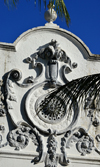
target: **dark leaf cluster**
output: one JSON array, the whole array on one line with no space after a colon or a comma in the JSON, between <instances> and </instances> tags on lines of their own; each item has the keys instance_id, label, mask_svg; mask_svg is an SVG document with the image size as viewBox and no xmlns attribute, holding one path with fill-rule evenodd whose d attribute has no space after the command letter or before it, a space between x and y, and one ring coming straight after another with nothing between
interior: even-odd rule
<instances>
[{"instance_id":1,"label":"dark leaf cluster","mask_svg":"<svg viewBox=\"0 0 100 167\"><path fill-rule=\"evenodd\" d=\"M94 75L86 76L82 78L80 78L73 80L70 82L69 82L65 85L61 86L57 88L51 92L50 93L50 94L45 97L45 98L41 103L39 107L38 112L42 110L49 105L49 104L52 100L54 104L55 102L56 107L58 106L56 105L62 104L62 106L64 105L69 106L69 108L70 110L72 106L73 108L73 104L78 103L82 100L84 100L88 98L88 96L92 99L92 103L94 103L95 100L100 93L100 74L96 74ZM63 100L60 100L61 99Z\"/></svg>"}]
</instances>

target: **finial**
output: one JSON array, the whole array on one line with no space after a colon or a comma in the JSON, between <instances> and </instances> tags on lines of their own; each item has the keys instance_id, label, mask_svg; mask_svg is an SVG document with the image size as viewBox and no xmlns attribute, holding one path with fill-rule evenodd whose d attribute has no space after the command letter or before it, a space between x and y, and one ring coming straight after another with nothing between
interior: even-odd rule
<instances>
[{"instance_id":1,"label":"finial","mask_svg":"<svg viewBox=\"0 0 100 167\"><path fill-rule=\"evenodd\" d=\"M52 23L56 20L57 16L57 13L56 12L53 8L55 7L53 3L49 2L48 7L47 5L48 9L45 13L44 16L46 21L50 23Z\"/></svg>"}]
</instances>

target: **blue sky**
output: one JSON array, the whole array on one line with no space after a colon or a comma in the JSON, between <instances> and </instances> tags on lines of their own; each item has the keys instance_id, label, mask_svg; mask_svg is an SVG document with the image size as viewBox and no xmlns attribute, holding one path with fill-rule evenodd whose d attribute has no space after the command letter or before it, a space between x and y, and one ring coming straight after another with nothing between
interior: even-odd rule
<instances>
[{"instance_id":1,"label":"blue sky","mask_svg":"<svg viewBox=\"0 0 100 167\"><path fill-rule=\"evenodd\" d=\"M60 27L72 32L73 33L79 37L89 48L92 53L96 54L100 54L100 0L65 0L66 5L71 19L70 27L68 28L65 22L65 20L62 20L58 18L55 22L56 24L60 25ZM35 8L34 1L35 0L19 0L19 2L16 8L10 8L9 11L5 4L4 6L4 2L3 0L1 1L0 12L0 23L1 21L0 28L0 42L2 42L13 43L19 35L31 28L39 26L43 26L46 22L44 18L44 8L42 3L42 8L40 13L39 11L38 4Z\"/></svg>"}]
</instances>

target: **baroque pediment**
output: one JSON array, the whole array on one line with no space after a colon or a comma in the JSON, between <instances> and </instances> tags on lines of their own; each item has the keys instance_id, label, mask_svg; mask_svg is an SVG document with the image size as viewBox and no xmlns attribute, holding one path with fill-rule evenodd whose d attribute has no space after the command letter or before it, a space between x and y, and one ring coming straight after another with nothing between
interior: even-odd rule
<instances>
[{"instance_id":1,"label":"baroque pediment","mask_svg":"<svg viewBox=\"0 0 100 167\"><path fill-rule=\"evenodd\" d=\"M13 45L13 47L7 45L7 48L2 44L0 52L5 56L2 59L2 65L0 87L0 119L4 122L0 126L0 148L4 149L13 150L16 155L16 152L26 151L33 147L34 152L34 156L31 163L37 164L44 161L45 166L57 167L59 163L62 166L66 166L70 164L70 159L68 155L74 156L73 149L78 157L87 156L95 156L99 157L100 151L100 103L99 105L100 98L99 87L100 79L99 56L97 61L97 56L92 54L83 42L77 37L69 32L66 31L59 28L50 28L45 26L31 30L25 33L18 38Z\"/></svg>"}]
</instances>

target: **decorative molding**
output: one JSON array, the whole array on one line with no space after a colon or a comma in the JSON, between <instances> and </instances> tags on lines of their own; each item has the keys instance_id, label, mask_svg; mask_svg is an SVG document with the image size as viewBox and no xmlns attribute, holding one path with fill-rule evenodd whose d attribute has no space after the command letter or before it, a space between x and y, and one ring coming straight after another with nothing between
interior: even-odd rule
<instances>
[{"instance_id":1,"label":"decorative molding","mask_svg":"<svg viewBox=\"0 0 100 167\"><path fill-rule=\"evenodd\" d=\"M3 80L0 80L0 116L5 116L6 114L6 108L4 100L4 93L5 89L4 91L4 85Z\"/></svg>"},{"instance_id":2,"label":"decorative molding","mask_svg":"<svg viewBox=\"0 0 100 167\"><path fill-rule=\"evenodd\" d=\"M0 42L0 49L8 51L16 52L16 49L14 45L13 44L3 43Z\"/></svg>"},{"instance_id":3,"label":"decorative molding","mask_svg":"<svg viewBox=\"0 0 100 167\"><path fill-rule=\"evenodd\" d=\"M8 142L0 146L0 147L4 147L9 143L10 146L15 148L15 150L19 150L26 148L28 145L30 140L36 145L39 154L31 161L35 164L42 162L44 162L46 167L57 167L58 163L63 166L67 166L69 164L69 160L67 156L68 147L69 148L73 145L75 146L78 152L82 155L90 154L94 150L100 154L99 149L95 145L95 139L98 144L100 139L99 133L95 138L92 138L88 131L92 124L95 128L99 127L100 123L98 114L95 114L94 109L99 112L99 106L96 110L95 101L96 103L100 100L96 98L94 103L94 97L90 95L93 93L94 86L89 90L87 98L83 100L83 107L84 113L86 110L86 116L89 121L90 118L90 124L87 131L82 127L77 127L74 129L78 119L80 109L77 101L72 102L72 108L69 107L72 101L71 97L73 92L69 94L64 94L59 91L58 94L53 96L53 100L52 98L47 101L48 97L51 93L55 93L56 89L68 82L66 75L71 72L76 68L78 64L72 61L70 57L66 53L59 45L56 40L51 40L51 42L40 48L38 52L25 59L24 62L29 63L33 69L37 68L40 72L36 78L30 75L21 82L22 76L22 72L18 69L12 69L8 74L6 82L6 97L7 107L9 113L13 121L17 127L16 129L9 132L8 137ZM18 116L17 116L16 112L16 108L19 103L23 108L21 112L19 107ZM1 90L0 99L1 103L0 104L2 106L4 99L2 91ZM28 118L25 120L22 114L26 112ZM18 95L21 88L27 88ZM4 128L1 124L0 129L2 133L4 130ZM44 142L41 136L44 136L45 140L45 148L44 146ZM44 75L42 81L38 80ZM2 142L2 136L0 136L0 142ZM2 90L2 85L1 83L0 88ZM17 121L17 117L22 117L20 118ZM62 134L64 137L60 138ZM59 154L57 146L59 147ZM1 107L3 112L4 108ZM17 89L18 86L20 89ZM44 100L44 103L41 102Z\"/></svg>"},{"instance_id":4,"label":"decorative molding","mask_svg":"<svg viewBox=\"0 0 100 167\"><path fill-rule=\"evenodd\" d=\"M99 116L100 108L100 103L99 105L100 99L100 93L98 93L98 97L95 97L95 94L93 97L92 93L93 95L93 91L95 91L94 84L93 86L89 91L87 98L86 97L84 107L85 111L87 111L88 115L87 113L87 117L90 117L90 121L91 123L94 127L98 127L100 124L100 120L98 116Z\"/></svg>"},{"instance_id":5,"label":"decorative molding","mask_svg":"<svg viewBox=\"0 0 100 167\"><path fill-rule=\"evenodd\" d=\"M0 148L6 147L8 144L8 142L4 143L5 144L1 144L2 142L2 135L0 135Z\"/></svg>"},{"instance_id":6,"label":"decorative molding","mask_svg":"<svg viewBox=\"0 0 100 167\"><path fill-rule=\"evenodd\" d=\"M98 118L96 117L95 117L92 123L94 127L98 127L100 124L100 122Z\"/></svg>"},{"instance_id":7,"label":"decorative molding","mask_svg":"<svg viewBox=\"0 0 100 167\"><path fill-rule=\"evenodd\" d=\"M24 148L28 145L29 141L29 128L24 127L20 127L16 129L10 132L9 131L8 139L10 146L15 147L16 150L19 150Z\"/></svg>"},{"instance_id":8,"label":"decorative molding","mask_svg":"<svg viewBox=\"0 0 100 167\"><path fill-rule=\"evenodd\" d=\"M49 79L51 83L51 86L54 87L55 87L57 83L55 82L59 82L57 80L59 68L58 65L58 61L61 62L63 62L67 64L65 69L64 72L62 71L64 74L63 74L65 78L65 74L66 72L68 73L72 71L72 69L76 68L77 67L77 63L73 62L75 63L72 63L70 58L69 58L65 52L65 51L60 48L58 43L57 41L52 39L50 43L44 47L41 48L38 53L37 53L40 58L48 60L47 66L47 70L46 75L47 73L47 79Z\"/></svg>"},{"instance_id":9,"label":"decorative molding","mask_svg":"<svg viewBox=\"0 0 100 167\"><path fill-rule=\"evenodd\" d=\"M3 144L2 143L2 135L0 135L0 148L2 148L8 145L8 142L7 142ZM4 130L4 127L2 126L3 129L1 129L3 133Z\"/></svg>"},{"instance_id":10,"label":"decorative molding","mask_svg":"<svg viewBox=\"0 0 100 167\"><path fill-rule=\"evenodd\" d=\"M16 80L17 80L18 76L19 76L18 73L18 71L17 73L15 69L15 74L14 74L14 70L10 71L12 72L9 72L6 84L7 94L6 103L7 101L7 109L10 110L8 109L13 109L11 102L12 101L17 102L17 98L15 92L13 84L13 82L10 77L12 76L12 78ZM13 74L13 75L12 75L12 74Z\"/></svg>"},{"instance_id":11,"label":"decorative molding","mask_svg":"<svg viewBox=\"0 0 100 167\"><path fill-rule=\"evenodd\" d=\"M76 143L75 144L77 149L81 154L82 155L90 154L92 151L93 149L94 151L94 139L82 128L78 128L80 129L75 129L71 131L66 132L65 136L62 138L62 144L64 149L67 148L73 147L72 146L72 144Z\"/></svg>"},{"instance_id":12,"label":"decorative molding","mask_svg":"<svg viewBox=\"0 0 100 167\"><path fill-rule=\"evenodd\" d=\"M96 137L97 142L100 142L100 135L99 133Z\"/></svg>"},{"instance_id":13,"label":"decorative molding","mask_svg":"<svg viewBox=\"0 0 100 167\"><path fill-rule=\"evenodd\" d=\"M30 83L30 78L31 80L31 84L33 81L33 83L39 79L43 74L43 70L44 66L42 63L38 62L36 62L38 59L38 54L34 54L33 56L35 57L27 57L25 60L25 62L31 64L31 65L33 69L37 68L41 70L40 71L39 75L35 78L33 78L33 76L28 77L29 81L29 82L26 83ZM27 79L26 80L27 82Z\"/></svg>"},{"instance_id":14,"label":"decorative molding","mask_svg":"<svg viewBox=\"0 0 100 167\"><path fill-rule=\"evenodd\" d=\"M38 138L38 131L35 129L32 130L30 127L20 125L18 128L10 132L9 131L8 138L8 139L10 146L15 147L16 150L19 150L25 148L29 143L30 138L35 145L39 145Z\"/></svg>"},{"instance_id":15,"label":"decorative molding","mask_svg":"<svg viewBox=\"0 0 100 167\"><path fill-rule=\"evenodd\" d=\"M87 59L95 60L100 59L100 55L97 56L92 54L83 42L79 38L67 31L57 28L56 29L52 23L52 28L46 26L46 27L37 28L30 30L19 37L19 39L12 45L0 44L1 49L12 51L16 51L14 44L19 46L18 42L20 41L20 47L18 47L18 53L22 53L21 57L21 61L29 64L29 68L26 72L23 68L25 65L24 63L21 67L20 57L18 61L18 65L22 70L26 76L23 80L21 71L18 69L13 69L9 72L7 77L6 84L0 85L0 122L1 120L0 129L0 148L4 147L9 144L6 150L1 149L0 153L4 151L3 158L7 157L19 159L24 158L33 159L34 164L44 162L45 167L56 167L60 164L62 166L67 166L69 163L69 159L72 160L72 167L74 162L85 163L82 161L88 162L88 164L96 163L100 164L99 159L91 158L96 153L90 154L95 150L100 156L100 136L99 132L100 122L100 107L95 108L98 101L98 106L100 106L100 99L92 99L91 93L93 89L88 91L89 95L85 100L83 96L82 109L77 99L73 103L72 95L80 93L74 89L73 89L75 82L69 82L67 76L71 79L71 76L75 75L76 78L78 74L77 68L78 64L77 62L73 62L74 57L71 53L67 55L70 51L71 48L76 49L72 51L77 56L81 55L78 61L80 62L82 59L82 55L85 63ZM45 36L50 30L52 35L56 33L55 37L60 40L60 39L67 38L63 47L63 41L50 40L52 41L50 43L46 38L43 42L45 45L36 48L36 45L33 48L33 50L38 50L32 55L32 50L29 49L33 47L28 47L27 42L30 37L25 39L25 45L23 45L24 38L27 37L33 33L32 38L37 40L36 44L38 43L38 37L34 37L34 33L39 35L42 33L39 31L45 32ZM58 95L53 94L53 99L52 98L52 94L59 89L61 85L63 86L68 83L67 88L71 90L70 92L62 93L65 89L61 92L58 91ZM11 130L7 136L8 142L2 145L2 140L6 133L8 133L9 129ZM32 153L29 149L32 145L36 145L36 152L33 147ZM10 64L14 59L11 52L9 59ZM79 72L78 76L89 73L83 70L83 73ZM11 118L13 123L16 129L12 129L10 119ZM27 51L25 55L23 48L27 44ZM67 149L76 149L73 156L71 150L70 151ZM75 88L81 90L78 82ZM36 77L32 76L32 68L34 75L36 71ZM94 71L99 70L97 66L99 66L97 62L97 65ZM87 155L92 154L84 158L80 155ZM6 116L6 106L7 105L8 113ZM71 75L69 74L74 71L77 72ZM30 52L31 55L24 56ZM11 150L11 155L7 152ZM84 64L86 67L89 62ZM58 42L61 42L61 48ZM82 81L79 77L80 81L84 82L84 78ZM70 43L66 46L66 42ZM72 84L72 88L68 85ZM99 84L97 80L97 87L100 83ZM49 96L51 99L47 100ZM14 149L18 150L20 151L14 151ZM49 40L50 38L50 32L49 34ZM47 40L49 43L45 43ZM68 46L68 52L66 51ZM5 51L1 51L2 54ZM46 24L49 26L51 24ZM65 50L63 48L67 47ZM80 70L81 62L79 68ZM10 68L9 66L6 70ZM5 86L3 90L3 85ZM92 135L92 130L94 131ZM85 122L82 119L84 118ZM82 91L84 92L84 88ZM27 58L25 57L30 56Z\"/></svg>"},{"instance_id":16,"label":"decorative molding","mask_svg":"<svg viewBox=\"0 0 100 167\"><path fill-rule=\"evenodd\" d=\"M62 70L62 74L63 80L65 83L69 81L66 78L66 74L70 72L75 68L77 68L77 63L74 62L72 63L70 58L69 58L65 52L65 51L60 48L58 43L57 41L52 39L51 42L42 47L41 48L38 53L33 54L33 57L29 57L25 59L26 63L27 63L31 64L33 68L36 68L38 65L39 69L41 65L42 69L40 75L35 79L37 80L41 75L42 77L43 71L43 64L39 62L35 62L40 58L45 59L47 63L46 64L46 70L45 68L46 74L46 78L50 83L50 87L56 87L56 86L58 83L59 82L57 78L58 78L59 66L59 62L62 62L67 64L68 65L64 66L64 70Z\"/></svg>"},{"instance_id":17,"label":"decorative molding","mask_svg":"<svg viewBox=\"0 0 100 167\"><path fill-rule=\"evenodd\" d=\"M29 140L31 139L35 146L36 145L38 148L39 155L34 158L33 161L35 164L42 161L43 157L43 143L42 136L41 136L36 128L32 128L26 125L21 125L20 123L20 125L17 129L13 130L10 132L9 132L8 136L8 140L9 144L11 147L15 147L15 151L16 150L20 151L18 150L23 149L29 144Z\"/></svg>"},{"instance_id":18,"label":"decorative molding","mask_svg":"<svg viewBox=\"0 0 100 167\"><path fill-rule=\"evenodd\" d=\"M59 161L59 157L56 152L57 148L57 142L53 134L51 134L48 138L48 146L47 144L48 149L45 160L45 166L48 167L48 166L53 167L57 167L58 161Z\"/></svg>"},{"instance_id":19,"label":"decorative molding","mask_svg":"<svg viewBox=\"0 0 100 167\"><path fill-rule=\"evenodd\" d=\"M46 98L45 97L47 94L48 96L51 91L50 87L49 89L49 85L48 81L40 84L38 84L31 89L28 94L26 98L25 106L26 112L28 116L28 117L32 123L34 125L39 129L44 132L48 134L48 130L51 125L51 130L55 131L57 128L57 134L61 134L66 132L68 128L69 129L72 128L75 124L78 118L79 112L77 101L74 105L73 103L73 108L69 113L68 106L66 108L66 106L65 102L64 102L58 94L57 99L55 96L55 102L51 100L49 104L49 107L48 104L46 109L46 104L43 109L42 106L40 106L41 101ZM59 112L57 109L56 105L58 105ZM58 126L58 121L59 123L59 129ZM52 105L55 103L55 106ZM48 111L47 108L49 109ZM67 119L68 121L65 120Z\"/></svg>"},{"instance_id":20,"label":"decorative molding","mask_svg":"<svg viewBox=\"0 0 100 167\"><path fill-rule=\"evenodd\" d=\"M51 167L57 167L58 163L62 164L60 165L64 165L64 166L69 164L69 159L68 161L67 155L64 150L62 150L62 154L58 154L57 151L57 144L58 144L56 140L56 131L54 132L52 132L49 128L48 132L49 130L49 136L47 140L47 152L43 152L40 161L36 161L36 158L35 160L34 158L35 161L32 162L37 163L44 162L46 167L50 166Z\"/></svg>"},{"instance_id":21,"label":"decorative molding","mask_svg":"<svg viewBox=\"0 0 100 167\"><path fill-rule=\"evenodd\" d=\"M0 129L3 133L5 131L5 127L2 125L0 125Z\"/></svg>"},{"instance_id":22,"label":"decorative molding","mask_svg":"<svg viewBox=\"0 0 100 167\"><path fill-rule=\"evenodd\" d=\"M94 145L94 140L92 139L93 138L88 135L84 135L77 143L77 145L76 145L78 150L81 154L82 155L90 154L92 152Z\"/></svg>"}]
</instances>

